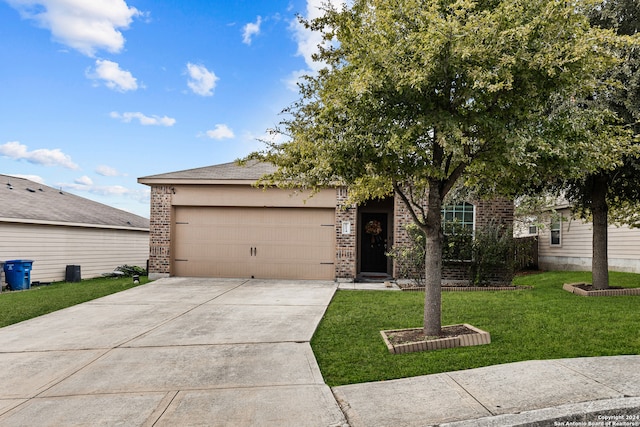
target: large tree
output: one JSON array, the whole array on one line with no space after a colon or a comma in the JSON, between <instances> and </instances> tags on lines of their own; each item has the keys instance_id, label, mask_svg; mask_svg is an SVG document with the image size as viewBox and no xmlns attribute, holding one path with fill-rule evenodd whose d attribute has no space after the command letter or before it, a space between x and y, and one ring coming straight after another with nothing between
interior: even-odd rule
<instances>
[{"instance_id":1,"label":"large tree","mask_svg":"<svg viewBox=\"0 0 640 427\"><path fill-rule=\"evenodd\" d=\"M601 76L602 84L593 92L580 99L575 98L569 103L550 103L551 118L559 113L588 119L579 121L584 129L593 128L591 149L581 150L572 157L561 159L552 155L552 161L543 161L536 164L535 183L528 179L521 189L527 196L524 210L541 218L548 217L553 204L560 200L571 202L574 216L592 221L592 283L595 289L605 289L609 286L608 263L608 222L640 226L640 160L637 156L640 152L640 48L638 44L640 25L640 3L636 0L606 0L595 4L593 8L586 11L592 26L609 29L618 35L635 38L614 47L617 58L616 64ZM615 134L610 135L619 142L608 147L599 143L601 131L607 129L614 130ZM606 114L593 116L594 106Z\"/></svg>"},{"instance_id":2,"label":"large tree","mask_svg":"<svg viewBox=\"0 0 640 427\"><path fill-rule=\"evenodd\" d=\"M549 121L548 99L574 99L592 92L604 70L612 65L608 47L614 38L613 32L592 28L584 12L596 1L513 0L355 0L340 10L327 6L324 16L304 23L311 29L322 32L326 41L315 58L327 66L301 84L301 99L285 110L286 116L276 131L288 137L285 142L271 144L266 151L248 156L274 163L278 170L261 181L266 184L314 188L340 183L348 186L353 203L395 194L402 199L426 237L426 264L424 331L429 336L441 334L441 280L442 248L441 209L444 197L463 178L499 184L532 166L541 156L570 155L589 141L567 115Z\"/></svg>"},{"instance_id":3,"label":"large tree","mask_svg":"<svg viewBox=\"0 0 640 427\"><path fill-rule=\"evenodd\" d=\"M605 289L609 287L608 263L608 235L609 215L617 223L633 224L637 222L640 205L640 160L637 156L637 147L632 146L627 153L621 153L621 163L614 168L600 167L594 172L582 178L566 181L560 185L566 196L573 204L577 214L583 218L591 219L593 224L592 235L592 283L595 289ZM617 113L617 117L629 130L627 138L638 138L640 131L640 47L621 46L619 53L621 60L606 76L615 83L605 92L596 93L591 102L601 102L608 108ZM619 35L636 36L640 30L640 3L636 0L605 0L589 14L592 25L613 30Z\"/></svg>"}]
</instances>

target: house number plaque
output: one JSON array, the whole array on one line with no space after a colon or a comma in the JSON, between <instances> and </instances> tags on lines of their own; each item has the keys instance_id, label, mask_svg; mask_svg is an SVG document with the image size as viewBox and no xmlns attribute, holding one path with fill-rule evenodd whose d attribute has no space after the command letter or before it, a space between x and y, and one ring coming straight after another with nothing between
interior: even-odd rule
<instances>
[{"instance_id":1,"label":"house number plaque","mask_svg":"<svg viewBox=\"0 0 640 427\"><path fill-rule=\"evenodd\" d=\"M349 221L342 221L342 234L351 234L351 222Z\"/></svg>"}]
</instances>

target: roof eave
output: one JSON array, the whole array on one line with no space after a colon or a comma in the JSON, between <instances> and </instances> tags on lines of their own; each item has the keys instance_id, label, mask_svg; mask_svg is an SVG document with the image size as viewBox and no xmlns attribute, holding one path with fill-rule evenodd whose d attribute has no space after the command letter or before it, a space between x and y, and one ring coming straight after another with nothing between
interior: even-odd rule
<instances>
[{"instance_id":1,"label":"roof eave","mask_svg":"<svg viewBox=\"0 0 640 427\"><path fill-rule=\"evenodd\" d=\"M149 232L149 228L134 227L128 226L123 226L100 224L77 223L56 221L41 220L35 219L11 218L4 218L0 217L0 222L7 223L33 224L40 225L68 226L69 227L97 228L104 229L114 229L132 231L140 231Z\"/></svg>"},{"instance_id":2,"label":"roof eave","mask_svg":"<svg viewBox=\"0 0 640 427\"><path fill-rule=\"evenodd\" d=\"M154 178L150 177L148 178L144 177L142 178L138 178L138 183L151 186L156 185L254 185L259 180L249 179L204 179L182 178Z\"/></svg>"}]
</instances>

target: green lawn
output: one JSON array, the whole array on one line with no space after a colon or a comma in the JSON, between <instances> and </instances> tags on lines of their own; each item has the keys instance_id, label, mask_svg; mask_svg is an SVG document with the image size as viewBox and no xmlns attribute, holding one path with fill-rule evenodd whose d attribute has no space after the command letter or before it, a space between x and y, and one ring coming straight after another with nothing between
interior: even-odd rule
<instances>
[{"instance_id":1,"label":"green lawn","mask_svg":"<svg viewBox=\"0 0 640 427\"><path fill-rule=\"evenodd\" d=\"M35 287L25 291L5 292L0 293L0 327L2 327L87 301L127 289L135 286L131 277L124 277L120 278L100 278L85 280L75 283L58 282L47 286ZM140 276L140 284L149 282L146 276Z\"/></svg>"},{"instance_id":2,"label":"green lawn","mask_svg":"<svg viewBox=\"0 0 640 427\"><path fill-rule=\"evenodd\" d=\"M391 379L459 370L526 360L630 354L640 354L640 296L612 297L581 297L562 290L563 283L590 281L590 273L572 272L549 272L516 278L515 284L533 286L532 290L491 292L443 292L443 324L468 323L490 332L492 341L491 345L397 355L390 355L380 336L379 330L418 327L422 325L424 293L420 292L338 291L330 305L313 338L311 344L325 380L331 386ZM611 273L611 286L640 287L640 275L625 273Z\"/></svg>"}]
</instances>

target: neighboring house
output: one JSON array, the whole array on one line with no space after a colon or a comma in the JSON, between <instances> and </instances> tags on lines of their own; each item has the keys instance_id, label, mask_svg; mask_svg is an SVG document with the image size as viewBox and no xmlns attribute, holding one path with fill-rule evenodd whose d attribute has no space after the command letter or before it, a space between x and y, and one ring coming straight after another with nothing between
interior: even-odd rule
<instances>
[{"instance_id":1,"label":"neighboring house","mask_svg":"<svg viewBox=\"0 0 640 427\"><path fill-rule=\"evenodd\" d=\"M125 264L146 267L149 239L149 221L145 218L25 179L0 174L0 261L21 259L34 261L31 273L31 281L47 282L65 280L66 265L79 265L82 278L89 278L113 271L115 267Z\"/></svg>"},{"instance_id":2,"label":"neighboring house","mask_svg":"<svg viewBox=\"0 0 640 427\"><path fill-rule=\"evenodd\" d=\"M545 270L567 270L590 271L592 260L592 224L583 220L573 219L570 206L566 204L555 209L558 214L556 219L552 219L548 225L538 231L538 258L539 268ZM626 226L608 226L608 262L610 270L640 273L640 229L632 229Z\"/></svg>"},{"instance_id":3,"label":"neighboring house","mask_svg":"<svg viewBox=\"0 0 640 427\"><path fill-rule=\"evenodd\" d=\"M230 163L138 178L138 182L151 186L151 210L149 268L150 278L173 276L308 279L352 281L360 275L368 274L379 277L397 277L398 266L386 253L393 244L403 244L409 241L404 227L413 220L400 199L390 198L368 202L361 206L347 205L347 188L341 187L322 189L311 197L308 192L273 188L262 189L252 186L259 178L273 170L273 165L253 162L245 166ZM460 215L475 226L485 224L492 218L511 224L513 216L513 203L506 201L494 203L483 202L467 207Z\"/></svg>"}]
</instances>

